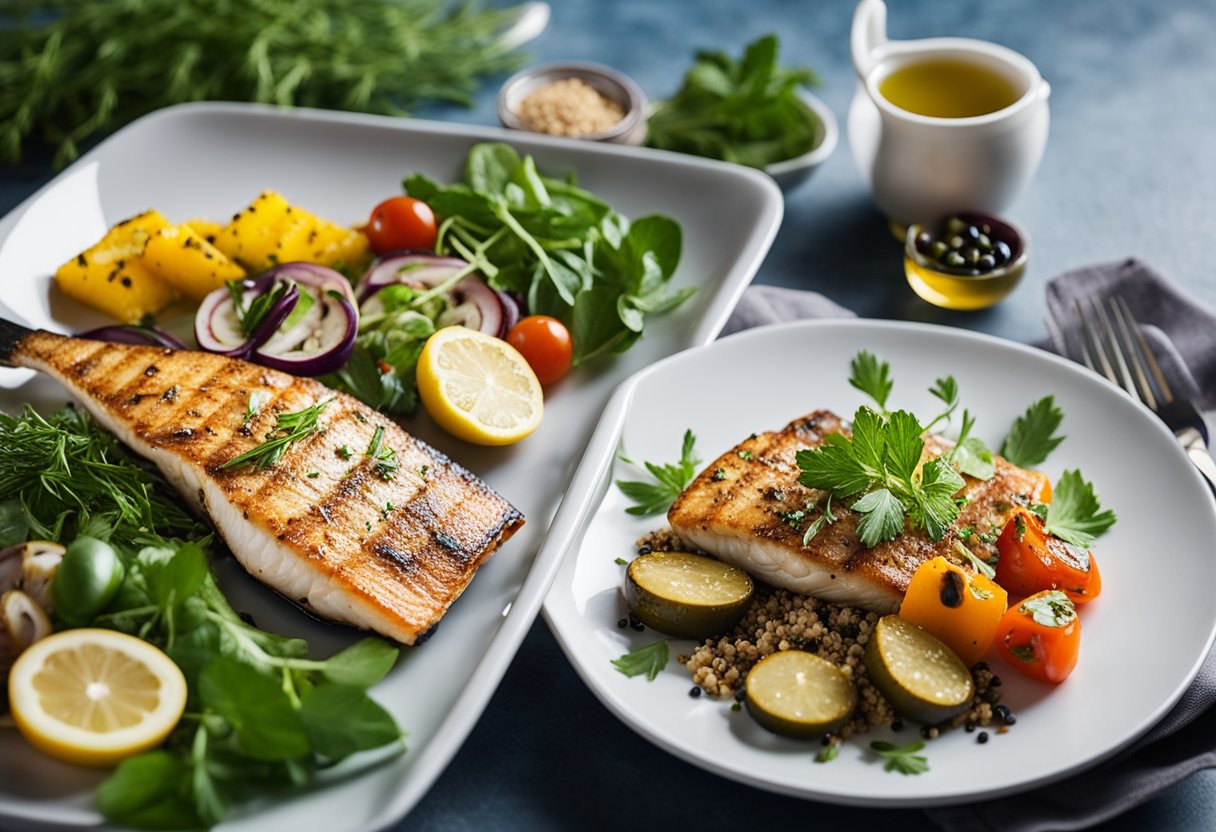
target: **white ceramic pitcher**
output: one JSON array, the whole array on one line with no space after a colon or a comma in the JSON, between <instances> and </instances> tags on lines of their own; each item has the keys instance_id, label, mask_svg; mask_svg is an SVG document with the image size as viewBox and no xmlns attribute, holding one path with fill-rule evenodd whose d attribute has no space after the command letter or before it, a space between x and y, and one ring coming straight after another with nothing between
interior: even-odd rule
<instances>
[{"instance_id":1,"label":"white ceramic pitcher","mask_svg":"<svg viewBox=\"0 0 1216 832\"><path fill-rule=\"evenodd\" d=\"M850 108L848 120L849 141L856 162L879 207L893 220L903 223L930 222L959 210L1002 212L1031 178L1042 156L1048 135L1050 87L1030 60L1009 48L980 40L948 38L895 41L886 38L887 7L882 0L861 0L855 11L851 34L852 59L860 82ZM897 107L880 94L881 83L892 73L911 64L935 58L972 63L996 72L1011 82L1020 95L1013 104L985 115L962 118L927 117Z\"/></svg>"}]
</instances>

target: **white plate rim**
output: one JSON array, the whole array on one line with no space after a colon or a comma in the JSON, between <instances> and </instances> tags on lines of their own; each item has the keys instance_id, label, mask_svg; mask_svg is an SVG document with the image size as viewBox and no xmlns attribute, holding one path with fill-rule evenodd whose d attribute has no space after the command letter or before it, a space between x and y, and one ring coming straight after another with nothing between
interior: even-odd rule
<instances>
[{"instance_id":1,"label":"white plate rim","mask_svg":"<svg viewBox=\"0 0 1216 832\"><path fill-rule=\"evenodd\" d=\"M121 128L65 168L0 219L0 247L27 210L66 176L103 155L106 150L153 121L212 114L250 116L357 127L361 125L411 132L559 148L576 147L598 156L661 158L667 166L706 170L738 179L763 192L765 213L757 219L745 246L746 255L738 259L724 277L712 303L691 332L690 345L704 345L716 338L769 251L784 216L784 200L775 182L762 172L736 165L657 150L587 142L483 126L305 108L285 108L256 104L206 101L179 104L149 113ZM411 764L397 791L361 829L381 830L403 819L450 763L486 707L538 613L545 594L555 576L565 550L561 543L572 534L559 508L542 539L526 577L496 633L487 644L472 681L454 699L444 721ZM0 818L38 825L49 822L36 810L0 805ZM567 493L590 475L582 464L576 470ZM22 322L22 317L9 310L0 297L0 314Z\"/></svg>"},{"instance_id":2,"label":"white plate rim","mask_svg":"<svg viewBox=\"0 0 1216 832\"><path fill-rule=\"evenodd\" d=\"M762 790L824 802L872 808L924 808L948 806L1024 792L1063 779L1113 758L1150 731L1178 702L1200 671L1216 641L1216 613L1213 617L1202 648L1167 698L1150 714L1118 736L1105 750L1069 766L1001 788L962 790L947 796L913 797L843 794L821 789L788 787L716 760L698 750L686 746L637 717L612 691L600 684L600 678L578 652L573 636L584 618L572 608L572 600L561 569L542 606L543 617L575 671L600 702L632 730L667 752L704 770ZM645 378L696 353L731 350L731 344L766 338L796 330L855 330L877 332L911 332L992 345L1047 363L1086 384L1106 385L1105 381L1076 363L1035 347L971 330L914 322L850 318L790 321L733 333L711 344L677 353L633 375L617 389L584 455L583 466L596 462L603 468L586 494L570 490L559 514L578 514L578 524L563 524L563 528L574 528L578 534L566 541L566 563L577 560L583 536L611 484L613 464L637 388ZM1145 406L1112 384L1107 391L1140 413L1146 428L1169 438L1180 470L1187 470L1186 487L1206 494L1210 520L1216 513L1216 498L1163 422Z\"/></svg>"}]
</instances>

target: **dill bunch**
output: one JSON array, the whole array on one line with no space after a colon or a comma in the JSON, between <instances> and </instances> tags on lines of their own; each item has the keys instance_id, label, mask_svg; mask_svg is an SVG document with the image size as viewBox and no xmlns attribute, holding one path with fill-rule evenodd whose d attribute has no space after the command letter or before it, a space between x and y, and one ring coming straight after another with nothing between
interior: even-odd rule
<instances>
[{"instance_id":1,"label":"dill bunch","mask_svg":"<svg viewBox=\"0 0 1216 832\"><path fill-rule=\"evenodd\" d=\"M245 100L287 106L304 106L399 115L424 98L469 104L481 77L515 69L523 59L500 35L521 15L523 7L481 8L477 0L463 0L454 6L447 0L6 0L0 8L0 161L17 163L27 140L57 144L56 167L74 160L83 141L164 106L198 100Z\"/></svg>"}]
</instances>

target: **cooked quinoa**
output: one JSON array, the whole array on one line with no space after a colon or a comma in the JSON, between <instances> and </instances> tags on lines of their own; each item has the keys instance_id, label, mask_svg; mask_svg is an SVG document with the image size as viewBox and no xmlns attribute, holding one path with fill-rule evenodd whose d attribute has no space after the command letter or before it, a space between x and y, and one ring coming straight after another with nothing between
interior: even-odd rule
<instances>
[{"instance_id":1,"label":"cooked quinoa","mask_svg":"<svg viewBox=\"0 0 1216 832\"><path fill-rule=\"evenodd\" d=\"M695 684L712 697L742 696L746 675L755 664L774 652L795 649L814 653L836 664L853 679L858 691L858 705L848 723L834 735L842 739L881 726L902 727L902 721L870 681L863 660L866 645L880 617L877 613L846 605L832 603L757 582L756 595L738 625L730 633L708 638L689 655L680 655L676 659L687 667ZM971 668L976 693L968 710L945 724L922 727L922 736L935 739L943 730L960 726L989 726L1001 721L995 707L1000 698L1000 681L983 661ZM668 528L641 537L636 543L639 555L654 551L687 551L689 547Z\"/></svg>"},{"instance_id":2,"label":"cooked quinoa","mask_svg":"<svg viewBox=\"0 0 1216 832\"><path fill-rule=\"evenodd\" d=\"M595 87L578 78L566 78L544 84L531 92L520 102L516 113L531 129L544 133L561 136L582 136L604 131L621 121L625 114L619 105L599 92Z\"/></svg>"}]
</instances>

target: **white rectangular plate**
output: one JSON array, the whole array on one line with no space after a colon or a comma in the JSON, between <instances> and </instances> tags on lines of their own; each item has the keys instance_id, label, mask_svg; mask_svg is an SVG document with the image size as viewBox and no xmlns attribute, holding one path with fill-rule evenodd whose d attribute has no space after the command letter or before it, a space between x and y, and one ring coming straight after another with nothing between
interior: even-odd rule
<instances>
[{"instance_id":1,"label":"white rectangular plate","mask_svg":"<svg viewBox=\"0 0 1216 832\"><path fill-rule=\"evenodd\" d=\"M782 196L772 181L752 170L670 154L482 128L336 113L227 104L192 104L160 111L122 130L69 168L0 223L0 301L28 325L77 332L96 318L68 301L53 301L49 278L57 266L99 238L108 225L154 206L175 222L195 217L226 218L268 187L321 216L348 223L362 221L377 202L400 191L402 175L418 170L446 183L459 178L468 148L480 141L507 141L535 157L542 172L559 177L575 171L580 182L630 218L657 212L672 215L684 228L684 255L672 285L700 288L687 304L669 315L648 319L644 337L626 354L592 362L548 390L544 423L532 437L513 447L486 450L441 435L422 414L403 425L479 475L525 513L528 523L483 569L426 644L404 651L402 661L373 693L408 733L408 753L383 758L366 755L327 773L322 787L261 800L236 811L223 829L380 829L406 813L449 761L479 716L533 620L570 534L545 535L610 392L627 376L666 355L713 340L765 255L783 216ZM100 822L91 804L91 789L103 776L52 762L31 751L11 729L0 729L0 826L93 826ZM318 655L328 655L354 639L352 631L319 624L249 579L230 561L220 565L221 579L236 609L251 612L260 627L309 639ZM11 412L27 401L46 408L66 401L62 389L43 379L3 370L0 405Z\"/></svg>"}]
</instances>

